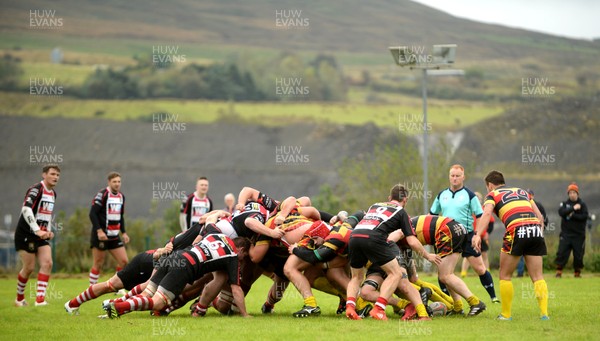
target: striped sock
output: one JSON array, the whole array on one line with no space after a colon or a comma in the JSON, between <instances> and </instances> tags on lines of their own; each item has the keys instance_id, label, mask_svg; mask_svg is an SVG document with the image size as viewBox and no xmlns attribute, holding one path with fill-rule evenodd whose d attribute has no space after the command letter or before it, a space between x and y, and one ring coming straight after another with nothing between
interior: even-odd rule
<instances>
[{"instance_id":1,"label":"striped sock","mask_svg":"<svg viewBox=\"0 0 600 341\"><path fill-rule=\"evenodd\" d=\"M115 302L114 304L115 308L119 315L120 315L133 311L152 310L154 304L152 298L147 297L143 296L137 296L129 299L123 302Z\"/></svg>"},{"instance_id":2,"label":"striped sock","mask_svg":"<svg viewBox=\"0 0 600 341\"><path fill-rule=\"evenodd\" d=\"M206 314L208 307L206 306L204 306L199 303L196 306L195 310L194 312L201 316L204 316Z\"/></svg>"},{"instance_id":3,"label":"striped sock","mask_svg":"<svg viewBox=\"0 0 600 341\"><path fill-rule=\"evenodd\" d=\"M379 308L380 309L385 311L387 304L387 300L384 298L380 296L377 300L375 304L375 306Z\"/></svg>"},{"instance_id":4,"label":"striped sock","mask_svg":"<svg viewBox=\"0 0 600 341\"><path fill-rule=\"evenodd\" d=\"M93 286L91 286L81 293L81 294L74 298L69 302L69 307L74 308L78 307L83 303L87 301L91 300L97 297L93 290Z\"/></svg>"},{"instance_id":5,"label":"striped sock","mask_svg":"<svg viewBox=\"0 0 600 341\"><path fill-rule=\"evenodd\" d=\"M100 271L97 269L92 267L89 273L89 285L91 286L97 283L100 276Z\"/></svg>"},{"instance_id":6,"label":"striped sock","mask_svg":"<svg viewBox=\"0 0 600 341\"><path fill-rule=\"evenodd\" d=\"M38 274L36 302L39 303L44 302L48 285L48 280L49 282L50 275L39 273Z\"/></svg>"},{"instance_id":7,"label":"striped sock","mask_svg":"<svg viewBox=\"0 0 600 341\"><path fill-rule=\"evenodd\" d=\"M356 306L356 298L354 297L347 297L346 305L346 309L348 310L350 309L355 310Z\"/></svg>"},{"instance_id":8,"label":"striped sock","mask_svg":"<svg viewBox=\"0 0 600 341\"><path fill-rule=\"evenodd\" d=\"M17 290L17 300L19 301L23 301L25 297L24 298L24 294L26 286L28 279L21 276L20 272L18 273Z\"/></svg>"}]
</instances>

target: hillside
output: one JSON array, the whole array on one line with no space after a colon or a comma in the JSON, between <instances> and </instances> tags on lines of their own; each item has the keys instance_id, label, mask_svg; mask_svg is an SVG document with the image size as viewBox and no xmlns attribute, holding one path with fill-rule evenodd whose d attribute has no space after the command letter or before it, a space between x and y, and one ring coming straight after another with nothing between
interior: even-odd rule
<instances>
[{"instance_id":1,"label":"hillside","mask_svg":"<svg viewBox=\"0 0 600 341\"><path fill-rule=\"evenodd\" d=\"M391 62L386 50L388 46L402 44L421 46L437 43L455 43L459 45L459 58L464 61L493 59L511 61L534 57L538 62L575 65L592 63L600 57L600 49L597 43L563 38L495 25L490 25L462 19L408 0L371 0L323 1L311 0L299 2L290 0L218 1L175 0L150 3L142 0L120 1L116 0L96 1L63 0L50 2L39 0L26 0L15 2L3 2L0 16L4 47L20 46L41 48L58 44L73 45L78 48L99 52L133 54L147 51L152 45L167 44L187 44L196 51L210 52L213 46L228 47L230 52L242 52L247 50L266 49L300 51L323 51L354 54L357 60L376 55L378 64ZM62 19L62 25L53 29L38 29L30 25L32 9L38 18Z\"/></svg>"},{"instance_id":2,"label":"hillside","mask_svg":"<svg viewBox=\"0 0 600 341\"><path fill-rule=\"evenodd\" d=\"M25 189L41 178L41 168L43 164L54 161L60 164L62 169L58 195L58 209L72 213L76 207L88 207L94 194L106 185L106 174L113 169L123 174L123 190L127 198L127 211L130 216L147 217L153 201L157 202L159 211L169 206L172 199L183 192L190 193L194 190L195 178L206 175L210 181L210 193L218 209L223 205L223 196L229 192L238 193L244 185L263 189L277 198L292 195L316 195L323 184L336 182L336 166L343 158L371 151L376 138L385 138L391 143L399 143L399 134L385 131L372 125L357 127L330 124L275 127L229 123L202 125L190 123L162 130L151 122L126 121L51 119L0 116L0 134L4 141L0 146L0 171L5 175L1 181L6 194L0 204L0 212L10 212L14 217L18 216ZM33 134L31 126L40 133Z\"/></svg>"}]
</instances>

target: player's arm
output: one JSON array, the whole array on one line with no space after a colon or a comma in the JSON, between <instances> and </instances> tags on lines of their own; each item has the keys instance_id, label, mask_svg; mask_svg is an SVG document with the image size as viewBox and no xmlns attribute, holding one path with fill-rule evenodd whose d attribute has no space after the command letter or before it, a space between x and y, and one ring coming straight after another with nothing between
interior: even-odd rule
<instances>
[{"instance_id":1,"label":"player's arm","mask_svg":"<svg viewBox=\"0 0 600 341\"><path fill-rule=\"evenodd\" d=\"M288 196L280 205L280 209L278 214L274 221L275 225L279 226L280 225L282 224L291 212L296 206L296 198L292 196Z\"/></svg>"},{"instance_id":2,"label":"player's arm","mask_svg":"<svg viewBox=\"0 0 600 341\"><path fill-rule=\"evenodd\" d=\"M439 193L434 200L430 209L430 214L435 215L439 214L441 212L441 208L439 200Z\"/></svg>"},{"instance_id":3,"label":"player's arm","mask_svg":"<svg viewBox=\"0 0 600 341\"><path fill-rule=\"evenodd\" d=\"M261 262L263 260L267 253L270 247L270 238L266 239L264 239L257 241L256 245L251 246L250 250L249 251L249 255L252 262L256 264Z\"/></svg>"},{"instance_id":4,"label":"player's arm","mask_svg":"<svg viewBox=\"0 0 600 341\"><path fill-rule=\"evenodd\" d=\"M122 193L123 202L121 210L120 230L123 238L123 242L126 244L129 243L130 239L126 232L125 227L125 221L124 217L125 209L125 197Z\"/></svg>"},{"instance_id":5,"label":"player's arm","mask_svg":"<svg viewBox=\"0 0 600 341\"><path fill-rule=\"evenodd\" d=\"M279 239L284 236L285 232L279 229L270 229L266 227L266 226L256 219L249 217L244 220L245 226L256 233L270 237L274 239Z\"/></svg>"},{"instance_id":6,"label":"player's arm","mask_svg":"<svg viewBox=\"0 0 600 341\"><path fill-rule=\"evenodd\" d=\"M180 227L183 233L187 228L187 222L186 224L187 218L187 214L186 210L188 205L188 198L190 197L184 197L186 198L182 199L180 210L179 221Z\"/></svg>"},{"instance_id":7,"label":"player's arm","mask_svg":"<svg viewBox=\"0 0 600 341\"><path fill-rule=\"evenodd\" d=\"M318 210L314 207L299 207L298 210L299 213L307 218L314 220L321 220L321 216Z\"/></svg>"},{"instance_id":8,"label":"player's arm","mask_svg":"<svg viewBox=\"0 0 600 341\"><path fill-rule=\"evenodd\" d=\"M426 250L416 236L412 235L408 235L410 236L406 236L406 241L411 248L413 250L423 257L424 258L428 260L429 262L434 263L439 265L441 263L441 259L438 255L427 252Z\"/></svg>"},{"instance_id":9,"label":"player's arm","mask_svg":"<svg viewBox=\"0 0 600 341\"><path fill-rule=\"evenodd\" d=\"M235 284L231 284L231 288L235 303L237 306L240 312L241 316L246 317L252 317L252 316L248 314L246 309L244 293L242 289L239 285Z\"/></svg>"},{"instance_id":10,"label":"player's arm","mask_svg":"<svg viewBox=\"0 0 600 341\"><path fill-rule=\"evenodd\" d=\"M322 263L328 262L334 259L337 255L336 251L326 246L323 245L318 248L314 250L310 250L302 247L290 246L292 253L302 260L311 264Z\"/></svg>"},{"instance_id":11,"label":"player's arm","mask_svg":"<svg viewBox=\"0 0 600 341\"><path fill-rule=\"evenodd\" d=\"M534 212L534 213L539 221L543 231L545 227L544 222L544 217L543 215L537 206L537 204L532 200L530 200L531 205Z\"/></svg>"},{"instance_id":12,"label":"player's arm","mask_svg":"<svg viewBox=\"0 0 600 341\"><path fill-rule=\"evenodd\" d=\"M106 233L105 233L101 223L100 218L101 213L105 206L106 195L106 191L99 191L95 197L92 202L92 205L90 209L89 216L92 223L92 227L93 233L97 234L99 240L104 241L108 239Z\"/></svg>"},{"instance_id":13,"label":"player's arm","mask_svg":"<svg viewBox=\"0 0 600 341\"><path fill-rule=\"evenodd\" d=\"M472 239L472 246L475 250L480 251L481 247L481 237L488 227L493 212L494 206L490 203L486 203L483 209L483 214L477 220L477 225L475 229L475 233ZM539 209L538 212L539 214Z\"/></svg>"},{"instance_id":14,"label":"player's arm","mask_svg":"<svg viewBox=\"0 0 600 341\"><path fill-rule=\"evenodd\" d=\"M251 187L243 187L243 188L238 195L238 202L235 209L242 210L248 201L258 201L258 199L260 192L257 190Z\"/></svg>"},{"instance_id":15,"label":"player's arm","mask_svg":"<svg viewBox=\"0 0 600 341\"><path fill-rule=\"evenodd\" d=\"M239 259L236 257L230 259L227 267L227 271L229 279L229 282L234 299L237 306L240 311L240 314L244 317L251 317L247 312L245 304L245 296L243 291L240 285L240 272Z\"/></svg>"}]
</instances>

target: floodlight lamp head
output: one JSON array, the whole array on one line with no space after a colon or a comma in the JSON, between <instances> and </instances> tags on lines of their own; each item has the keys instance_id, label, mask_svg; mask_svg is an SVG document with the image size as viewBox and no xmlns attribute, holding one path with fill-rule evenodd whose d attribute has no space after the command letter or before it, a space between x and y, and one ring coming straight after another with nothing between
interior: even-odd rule
<instances>
[{"instance_id":1,"label":"floodlight lamp head","mask_svg":"<svg viewBox=\"0 0 600 341\"><path fill-rule=\"evenodd\" d=\"M417 64L417 59L414 55L414 52L406 46L396 46L394 47L388 47L393 57L395 63L400 66L404 67L405 66L409 66Z\"/></svg>"},{"instance_id":2,"label":"floodlight lamp head","mask_svg":"<svg viewBox=\"0 0 600 341\"><path fill-rule=\"evenodd\" d=\"M433 45L432 55L433 57L433 64L454 64L456 55L456 51L457 45L455 44L443 44L439 45Z\"/></svg>"}]
</instances>

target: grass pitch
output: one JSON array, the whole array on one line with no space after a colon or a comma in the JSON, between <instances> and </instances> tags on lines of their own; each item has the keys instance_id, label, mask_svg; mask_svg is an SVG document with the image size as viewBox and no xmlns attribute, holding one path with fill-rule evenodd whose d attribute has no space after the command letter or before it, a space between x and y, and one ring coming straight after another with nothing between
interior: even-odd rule
<instances>
[{"instance_id":1,"label":"grass pitch","mask_svg":"<svg viewBox=\"0 0 600 341\"><path fill-rule=\"evenodd\" d=\"M247 307L253 318L245 319L238 316L222 316L211 308L205 318L190 318L188 306L162 318L151 317L148 312L133 312L115 320L101 320L96 317L102 313L101 300L115 296L111 294L82 305L79 316L70 316L64 311L63 304L87 287L87 278L81 275L76 278L51 278L48 291L49 306L37 308L33 306L18 308L13 307L17 279L9 278L0 279L0 307L2 332L0 339L10 340L41 339L81 340L85 339L144 340L163 338L183 338L259 340L362 340L373 339L388 340L415 337L420 338L452 340L547 340L554 339L589 340L597 337L597 323L598 311L594 304L598 297L596 289L599 276L590 274L579 280L569 277L556 279L548 275L550 321L540 321L532 284L528 278L513 278L515 293L513 308L513 321L507 322L494 320L500 311L500 304L493 305L475 275L467 277L466 282L474 293L483 299L488 306L486 311L474 318L437 318L429 322L403 322L388 308L389 321L385 322L368 319L361 321L351 321L335 313L338 301L335 297L316 292L317 301L323 311L321 316L303 319L292 318L291 313L302 307L302 299L293 286L289 287L281 302L276 305L275 313L271 315L261 315L260 308L266 297L271 281L263 276L253 287L247 298ZM26 296L30 303L34 303L35 279L33 275L27 285ZM426 280L436 282L432 276L421 276ZM494 278L497 285L499 281L495 273Z\"/></svg>"}]
</instances>

